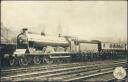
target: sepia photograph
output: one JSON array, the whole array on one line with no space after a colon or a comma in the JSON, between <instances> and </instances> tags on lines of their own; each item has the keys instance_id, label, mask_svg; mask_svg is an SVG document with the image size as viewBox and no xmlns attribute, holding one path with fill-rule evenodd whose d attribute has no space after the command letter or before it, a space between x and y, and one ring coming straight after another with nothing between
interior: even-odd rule
<instances>
[{"instance_id":1,"label":"sepia photograph","mask_svg":"<svg viewBox=\"0 0 128 82\"><path fill-rule=\"evenodd\" d=\"M8 82L25 81L35 82L39 81L44 82L44 81L57 82L69 81L70 82L94 82L98 81L109 82L128 82L128 76L128 45L127 38L128 40L127 31L127 1L99 1L101 0L95 1L69 1L37 1L17 1L1 1L1 20L0 25L1 23L0 30L0 65L1 71L0 78L1 82Z\"/></svg>"}]
</instances>

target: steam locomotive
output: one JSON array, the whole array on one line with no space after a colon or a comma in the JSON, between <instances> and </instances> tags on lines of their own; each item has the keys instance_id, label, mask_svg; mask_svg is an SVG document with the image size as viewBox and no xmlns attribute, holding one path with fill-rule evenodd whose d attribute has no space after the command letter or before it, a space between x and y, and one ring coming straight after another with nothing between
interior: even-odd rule
<instances>
[{"instance_id":1,"label":"steam locomotive","mask_svg":"<svg viewBox=\"0 0 128 82\"><path fill-rule=\"evenodd\" d=\"M62 35L56 36L50 36L43 34L39 35L39 34L28 33L28 29L24 28L21 33L17 36L17 43L16 48L13 54L9 56L9 61L10 65L15 65L18 61L18 64L23 65L27 65L33 62L35 64L46 63L51 64L55 62L68 62L74 60L74 59L79 60L85 60L89 58L93 58L92 59L100 56L106 54L106 55L111 54L111 55L116 53L124 54L125 51L126 53L126 44L112 43L103 42L96 40L89 41L83 40L81 40L75 37L67 36L60 36Z\"/></svg>"}]
</instances>

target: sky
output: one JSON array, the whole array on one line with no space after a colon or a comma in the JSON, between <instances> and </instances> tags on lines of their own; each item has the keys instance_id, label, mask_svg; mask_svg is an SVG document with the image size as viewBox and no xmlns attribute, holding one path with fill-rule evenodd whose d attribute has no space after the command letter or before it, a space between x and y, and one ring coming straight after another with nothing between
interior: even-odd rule
<instances>
[{"instance_id":1,"label":"sky","mask_svg":"<svg viewBox=\"0 0 128 82\"><path fill-rule=\"evenodd\" d=\"M126 41L127 33L127 2L125 1L2 1L1 4L1 21L7 28L16 31L14 32L19 32L23 27L28 28L28 30L34 32L39 33L42 31L49 35L57 35L58 33L62 33L62 35L67 35L74 36L87 40L98 39L106 41Z\"/></svg>"}]
</instances>

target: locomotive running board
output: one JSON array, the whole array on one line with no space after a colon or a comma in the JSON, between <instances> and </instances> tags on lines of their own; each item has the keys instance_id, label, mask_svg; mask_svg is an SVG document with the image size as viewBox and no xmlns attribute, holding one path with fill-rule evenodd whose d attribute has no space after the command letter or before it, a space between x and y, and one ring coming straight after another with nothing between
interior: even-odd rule
<instances>
[{"instance_id":1,"label":"locomotive running board","mask_svg":"<svg viewBox=\"0 0 128 82\"><path fill-rule=\"evenodd\" d=\"M23 55L24 53L25 55L26 49L16 49L12 56L15 57L22 57Z\"/></svg>"},{"instance_id":2,"label":"locomotive running board","mask_svg":"<svg viewBox=\"0 0 128 82\"><path fill-rule=\"evenodd\" d=\"M50 58L69 58L71 56L50 56Z\"/></svg>"},{"instance_id":3,"label":"locomotive running board","mask_svg":"<svg viewBox=\"0 0 128 82\"><path fill-rule=\"evenodd\" d=\"M48 55L53 56L59 56L59 55L63 56L67 55L66 56L73 54L77 54L76 53L70 52L55 52L51 53L39 53L27 54L27 53L23 55L31 55L36 56L37 55L44 56Z\"/></svg>"}]
</instances>

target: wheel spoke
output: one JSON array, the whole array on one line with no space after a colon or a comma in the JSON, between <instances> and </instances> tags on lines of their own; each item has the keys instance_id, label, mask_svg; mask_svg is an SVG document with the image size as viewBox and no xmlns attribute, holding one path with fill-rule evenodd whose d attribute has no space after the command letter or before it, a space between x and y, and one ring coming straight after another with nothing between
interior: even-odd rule
<instances>
[{"instance_id":1,"label":"wheel spoke","mask_svg":"<svg viewBox=\"0 0 128 82\"><path fill-rule=\"evenodd\" d=\"M40 64L41 62L41 58L39 56L35 56L33 59L34 64Z\"/></svg>"},{"instance_id":2,"label":"wheel spoke","mask_svg":"<svg viewBox=\"0 0 128 82\"><path fill-rule=\"evenodd\" d=\"M10 58L9 61L10 66L13 66L15 63L15 59L14 58Z\"/></svg>"},{"instance_id":3,"label":"wheel spoke","mask_svg":"<svg viewBox=\"0 0 128 82\"><path fill-rule=\"evenodd\" d=\"M28 64L28 58L26 57L22 58L20 60L20 65L27 66Z\"/></svg>"},{"instance_id":4,"label":"wheel spoke","mask_svg":"<svg viewBox=\"0 0 128 82\"><path fill-rule=\"evenodd\" d=\"M52 59L48 57L44 57L44 61L48 64L52 64L53 63L53 59Z\"/></svg>"}]
</instances>

